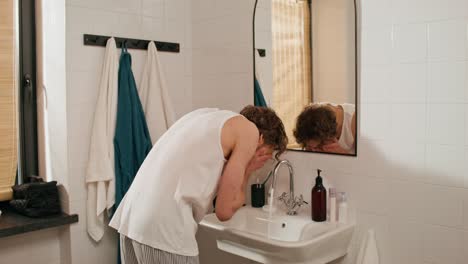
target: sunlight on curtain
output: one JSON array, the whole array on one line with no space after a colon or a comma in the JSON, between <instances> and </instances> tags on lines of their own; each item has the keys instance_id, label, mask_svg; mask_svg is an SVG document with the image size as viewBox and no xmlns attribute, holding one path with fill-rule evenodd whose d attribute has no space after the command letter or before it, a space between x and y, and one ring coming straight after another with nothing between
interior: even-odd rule
<instances>
[{"instance_id":1,"label":"sunlight on curtain","mask_svg":"<svg viewBox=\"0 0 468 264\"><path fill-rule=\"evenodd\" d=\"M293 147L297 146L292 133L295 123L297 115L300 113L304 106L310 103L312 98L311 75L311 68L310 29L310 15L307 1L299 0L272 0L272 28L273 70L273 97L272 106L284 123L289 140L289 147Z\"/></svg>"},{"instance_id":2,"label":"sunlight on curtain","mask_svg":"<svg viewBox=\"0 0 468 264\"><path fill-rule=\"evenodd\" d=\"M13 0L0 1L0 94L0 201L12 199L12 191L11 187L15 181L17 166L18 149L17 142L17 89L16 70L17 66L16 56L14 23L15 21Z\"/></svg>"}]
</instances>

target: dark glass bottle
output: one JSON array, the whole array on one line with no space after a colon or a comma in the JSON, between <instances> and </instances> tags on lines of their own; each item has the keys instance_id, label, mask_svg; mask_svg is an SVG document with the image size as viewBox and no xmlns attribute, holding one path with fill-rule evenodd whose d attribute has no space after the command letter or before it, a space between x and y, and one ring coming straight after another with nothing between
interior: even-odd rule
<instances>
[{"instance_id":1,"label":"dark glass bottle","mask_svg":"<svg viewBox=\"0 0 468 264\"><path fill-rule=\"evenodd\" d=\"M264 206L265 204L265 188L264 184L257 183L251 185L251 203L252 207L259 208Z\"/></svg>"},{"instance_id":2,"label":"dark glass bottle","mask_svg":"<svg viewBox=\"0 0 468 264\"><path fill-rule=\"evenodd\" d=\"M321 170L319 169L316 171L318 172L318 176L316 178L316 183L312 190L311 201L312 199L312 220L317 222L321 222L326 221L327 214L326 203L326 197L327 199L326 191L325 187L323 185L322 178L320 175Z\"/></svg>"}]
</instances>

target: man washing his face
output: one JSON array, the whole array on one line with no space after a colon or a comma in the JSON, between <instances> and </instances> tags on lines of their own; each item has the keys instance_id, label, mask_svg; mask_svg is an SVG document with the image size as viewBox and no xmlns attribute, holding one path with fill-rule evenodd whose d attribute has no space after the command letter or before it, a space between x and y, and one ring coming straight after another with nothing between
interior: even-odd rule
<instances>
[{"instance_id":1,"label":"man washing his face","mask_svg":"<svg viewBox=\"0 0 468 264\"><path fill-rule=\"evenodd\" d=\"M111 220L110 226L118 230L120 234L122 259L124 264L175 263L199 263L197 243L195 239L198 224L207 212L215 194L217 198L215 211L219 221L228 221L245 202L244 191L249 177L252 172L261 167L272 157L272 152L277 151L276 157L286 150L287 138L282 122L272 109L260 107L247 106L239 113L215 109L200 109L187 114L175 123L156 143L140 168L131 186Z\"/></svg>"}]
</instances>

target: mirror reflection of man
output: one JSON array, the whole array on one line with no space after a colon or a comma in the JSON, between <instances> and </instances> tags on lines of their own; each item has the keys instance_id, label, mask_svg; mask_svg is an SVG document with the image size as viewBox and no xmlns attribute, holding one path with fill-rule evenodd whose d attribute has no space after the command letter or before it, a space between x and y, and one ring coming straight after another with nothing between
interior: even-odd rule
<instances>
[{"instance_id":1,"label":"mirror reflection of man","mask_svg":"<svg viewBox=\"0 0 468 264\"><path fill-rule=\"evenodd\" d=\"M356 123L355 104L342 104L340 105L328 103L315 103L304 108L297 118L296 126L294 130L294 135L298 143L306 150L320 152L343 154L355 154Z\"/></svg>"}]
</instances>

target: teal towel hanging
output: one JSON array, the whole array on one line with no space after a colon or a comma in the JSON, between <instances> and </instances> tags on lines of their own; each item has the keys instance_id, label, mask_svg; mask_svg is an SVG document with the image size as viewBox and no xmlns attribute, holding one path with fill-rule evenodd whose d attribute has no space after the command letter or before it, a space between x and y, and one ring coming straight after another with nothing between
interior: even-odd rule
<instances>
[{"instance_id":1,"label":"teal towel hanging","mask_svg":"<svg viewBox=\"0 0 468 264\"><path fill-rule=\"evenodd\" d=\"M254 105L256 106L267 107L267 104L262 91L259 83L256 77L255 76L254 83Z\"/></svg>"},{"instance_id":2,"label":"teal towel hanging","mask_svg":"<svg viewBox=\"0 0 468 264\"><path fill-rule=\"evenodd\" d=\"M150 136L134 78L131 67L131 56L123 46L120 61L118 79L118 95L117 112L116 129L114 139L115 167L116 181L116 194L115 207L117 208L125 194L128 190L138 170L152 147Z\"/></svg>"},{"instance_id":3,"label":"teal towel hanging","mask_svg":"<svg viewBox=\"0 0 468 264\"><path fill-rule=\"evenodd\" d=\"M128 190L142 163L151 149L152 145L147 125L131 67L131 55L127 52L126 43L122 44L122 52L120 57L118 77L118 95L116 125L114 140L115 170L115 184L116 188L115 199L115 209L117 208ZM118 254L117 263L121 264L120 253L119 249ZM120 241L117 241L118 246L120 249Z\"/></svg>"}]
</instances>

